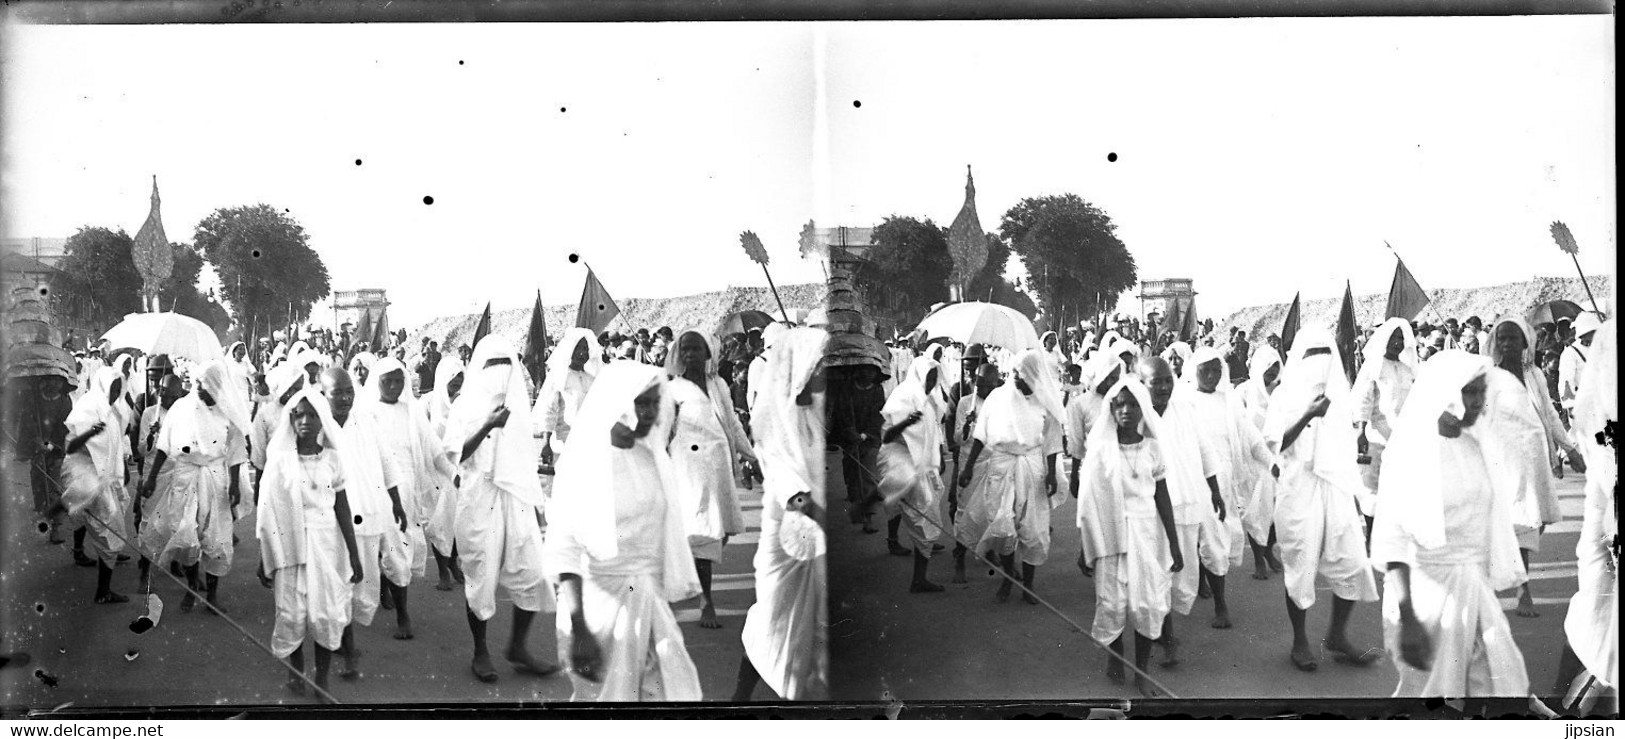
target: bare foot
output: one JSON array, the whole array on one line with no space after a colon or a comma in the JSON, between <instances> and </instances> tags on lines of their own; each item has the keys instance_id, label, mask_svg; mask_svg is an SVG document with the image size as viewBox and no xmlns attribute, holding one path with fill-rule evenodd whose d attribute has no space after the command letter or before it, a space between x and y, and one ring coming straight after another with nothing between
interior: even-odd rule
<instances>
[{"instance_id":1,"label":"bare foot","mask_svg":"<svg viewBox=\"0 0 1625 739\"><path fill-rule=\"evenodd\" d=\"M1229 629L1233 627L1227 611L1218 611L1210 623L1210 627L1216 629Z\"/></svg>"},{"instance_id":2,"label":"bare foot","mask_svg":"<svg viewBox=\"0 0 1625 739\"><path fill-rule=\"evenodd\" d=\"M910 593L933 593L942 592L945 590L944 586L925 580L916 580L910 585Z\"/></svg>"},{"instance_id":3,"label":"bare foot","mask_svg":"<svg viewBox=\"0 0 1625 739\"><path fill-rule=\"evenodd\" d=\"M183 597L179 605L181 612L191 612L196 604L196 597L193 592L189 589Z\"/></svg>"},{"instance_id":4,"label":"bare foot","mask_svg":"<svg viewBox=\"0 0 1625 739\"><path fill-rule=\"evenodd\" d=\"M307 684L304 679L297 677L290 677L287 682L287 689L292 693L298 696L304 696L307 692Z\"/></svg>"},{"instance_id":5,"label":"bare foot","mask_svg":"<svg viewBox=\"0 0 1625 739\"><path fill-rule=\"evenodd\" d=\"M1029 591L1024 591L1022 594L1022 600L1029 605L1037 605L1039 602L1036 596Z\"/></svg>"},{"instance_id":6,"label":"bare foot","mask_svg":"<svg viewBox=\"0 0 1625 739\"><path fill-rule=\"evenodd\" d=\"M1334 640L1328 639L1323 644L1326 650L1333 653L1335 661L1341 664L1360 666L1368 665L1380 659L1385 652L1379 648L1362 648L1354 646L1345 637Z\"/></svg>"},{"instance_id":7,"label":"bare foot","mask_svg":"<svg viewBox=\"0 0 1625 739\"><path fill-rule=\"evenodd\" d=\"M1105 673L1108 680L1115 684L1122 685L1125 681L1125 669L1123 663L1120 659L1108 657L1107 664Z\"/></svg>"},{"instance_id":8,"label":"bare foot","mask_svg":"<svg viewBox=\"0 0 1625 739\"><path fill-rule=\"evenodd\" d=\"M699 621L699 627L709 629L721 629L722 625L717 615L714 604L710 603L706 603L702 607L701 615Z\"/></svg>"},{"instance_id":9,"label":"bare foot","mask_svg":"<svg viewBox=\"0 0 1625 739\"><path fill-rule=\"evenodd\" d=\"M511 663L515 670L519 674L543 677L559 672L561 666L539 660L523 649L514 649L510 648L505 655L507 660Z\"/></svg>"},{"instance_id":10,"label":"bare foot","mask_svg":"<svg viewBox=\"0 0 1625 739\"><path fill-rule=\"evenodd\" d=\"M1255 570L1252 576L1253 579L1262 581L1269 580L1271 575L1266 565L1261 563Z\"/></svg>"},{"instance_id":11,"label":"bare foot","mask_svg":"<svg viewBox=\"0 0 1625 739\"><path fill-rule=\"evenodd\" d=\"M1318 663L1313 652L1306 643L1301 645L1295 645L1290 652L1290 658L1295 667L1304 672L1312 672L1317 669Z\"/></svg>"},{"instance_id":12,"label":"bare foot","mask_svg":"<svg viewBox=\"0 0 1625 739\"><path fill-rule=\"evenodd\" d=\"M208 603L214 607L211 609L205 609L205 612L210 615L224 615L230 612L224 606L222 600L217 597L209 599Z\"/></svg>"},{"instance_id":13,"label":"bare foot","mask_svg":"<svg viewBox=\"0 0 1625 739\"><path fill-rule=\"evenodd\" d=\"M479 654L474 657L471 664L471 670L478 680L485 683L493 683L497 681L498 677L490 658L488 654Z\"/></svg>"},{"instance_id":14,"label":"bare foot","mask_svg":"<svg viewBox=\"0 0 1625 739\"><path fill-rule=\"evenodd\" d=\"M1164 653L1164 659L1158 664L1164 668L1172 668L1178 665L1182 662L1178 651L1180 644L1179 639L1165 636L1156 643L1163 645Z\"/></svg>"},{"instance_id":15,"label":"bare foot","mask_svg":"<svg viewBox=\"0 0 1625 739\"><path fill-rule=\"evenodd\" d=\"M1135 679L1135 685L1142 697L1149 698L1160 698L1165 696L1158 690L1142 675L1138 675Z\"/></svg>"},{"instance_id":16,"label":"bare foot","mask_svg":"<svg viewBox=\"0 0 1625 739\"><path fill-rule=\"evenodd\" d=\"M397 640L410 640L414 638L414 633L411 620L406 618L404 621L398 621L397 627L392 636Z\"/></svg>"},{"instance_id":17,"label":"bare foot","mask_svg":"<svg viewBox=\"0 0 1625 739\"><path fill-rule=\"evenodd\" d=\"M436 586L436 590L449 592L455 589L455 586L448 574L447 576L442 576Z\"/></svg>"},{"instance_id":18,"label":"bare foot","mask_svg":"<svg viewBox=\"0 0 1625 739\"><path fill-rule=\"evenodd\" d=\"M957 562L955 566L951 582L955 584L963 584L967 583L966 571L963 562Z\"/></svg>"},{"instance_id":19,"label":"bare foot","mask_svg":"<svg viewBox=\"0 0 1625 739\"><path fill-rule=\"evenodd\" d=\"M1526 618L1536 618L1540 615L1533 602L1532 598L1526 593L1520 598L1515 611L1516 615Z\"/></svg>"},{"instance_id":20,"label":"bare foot","mask_svg":"<svg viewBox=\"0 0 1625 739\"><path fill-rule=\"evenodd\" d=\"M995 600L1000 603L1007 602L1011 596L1012 588L1010 581L1005 580L1000 585L995 595Z\"/></svg>"}]
</instances>

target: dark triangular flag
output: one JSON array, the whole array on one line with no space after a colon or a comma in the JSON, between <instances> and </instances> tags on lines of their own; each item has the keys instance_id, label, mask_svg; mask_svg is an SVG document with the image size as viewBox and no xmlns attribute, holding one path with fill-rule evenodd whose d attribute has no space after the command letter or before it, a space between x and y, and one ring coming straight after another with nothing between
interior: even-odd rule
<instances>
[{"instance_id":1,"label":"dark triangular flag","mask_svg":"<svg viewBox=\"0 0 1625 739\"><path fill-rule=\"evenodd\" d=\"M1358 331L1355 315L1351 285L1347 283L1336 325L1335 340L1345 372L1351 385L1355 378L1355 341Z\"/></svg>"},{"instance_id":2,"label":"dark triangular flag","mask_svg":"<svg viewBox=\"0 0 1625 739\"><path fill-rule=\"evenodd\" d=\"M473 339L470 344L470 348L477 347L479 341L491 332L491 310L490 303L488 302L475 328Z\"/></svg>"},{"instance_id":3,"label":"dark triangular flag","mask_svg":"<svg viewBox=\"0 0 1625 739\"><path fill-rule=\"evenodd\" d=\"M597 334L603 332L620 312L610 295L596 277L593 271L589 268L583 291L578 308L576 326L586 328Z\"/></svg>"},{"instance_id":4,"label":"dark triangular flag","mask_svg":"<svg viewBox=\"0 0 1625 739\"><path fill-rule=\"evenodd\" d=\"M391 334L388 328L387 313L387 309L381 309L378 318L374 323L373 331L373 335L370 341L375 352L379 350L387 348Z\"/></svg>"},{"instance_id":5,"label":"dark triangular flag","mask_svg":"<svg viewBox=\"0 0 1625 739\"><path fill-rule=\"evenodd\" d=\"M1300 326L1300 295L1296 293L1292 302L1282 327L1280 341L1283 358L1289 353L1296 334Z\"/></svg>"},{"instance_id":6,"label":"dark triangular flag","mask_svg":"<svg viewBox=\"0 0 1625 739\"><path fill-rule=\"evenodd\" d=\"M1156 338L1160 347L1162 337L1168 334L1173 333L1177 334L1183 323L1181 307L1178 299L1173 299L1169 304L1167 315L1163 316Z\"/></svg>"},{"instance_id":7,"label":"dark triangular flag","mask_svg":"<svg viewBox=\"0 0 1625 739\"><path fill-rule=\"evenodd\" d=\"M540 291L538 290L522 356L522 361L536 387L540 388L545 378L545 365L544 358L547 339L544 308Z\"/></svg>"},{"instance_id":8,"label":"dark triangular flag","mask_svg":"<svg viewBox=\"0 0 1625 739\"><path fill-rule=\"evenodd\" d=\"M1188 341L1194 339L1198 334L1200 330L1200 323L1197 318L1197 314L1194 304L1194 298L1190 298L1185 308L1183 316L1182 324L1179 330L1181 334L1182 339Z\"/></svg>"},{"instance_id":9,"label":"dark triangular flag","mask_svg":"<svg viewBox=\"0 0 1625 739\"><path fill-rule=\"evenodd\" d=\"M1408 321L1415 319L1430 302L1430 298L1401 260L1398 259L1385 311L1385 318L1401 318Z\"/></svg>"},{"instance_id":10,"label":"dark triangular flag","mask_svg":"<svg viewBox=\"0 0 1625 739\"><path fill-rule=\"evenodd\" d=\"M372 343L374 331L369 308L362 308L359 324L356 330L356 342Z\"/></svg>"}]
</instances>

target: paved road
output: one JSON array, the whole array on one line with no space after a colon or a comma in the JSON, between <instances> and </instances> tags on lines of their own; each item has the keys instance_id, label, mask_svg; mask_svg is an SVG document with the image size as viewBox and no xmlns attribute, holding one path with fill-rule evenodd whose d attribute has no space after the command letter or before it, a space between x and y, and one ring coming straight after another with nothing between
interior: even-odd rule
<instances>
[{"instance_id":1,"label":"paved road","mask_svg":"<svg viewBox=\"0 0 1625 739\"><path fill-rule=\"evenodd\" d=\"M968 585L948 584L953 565L947 551L932 560L930 578L948 587L942 594L908 594L911 558L888 556L883 533L866 535L847 522L837 502L830 527L832 697L844 700L1069 699L1134 697L1132 686L1116 686L1103 677L1104 655L1086 636L1095 609L1092 583L1074 565L1081 544L1071 499L1053 512L1053 544L1049 562L1037 570L1035 590L1086 631L1078 634L1055 613L1014 598L1002 605L992 598L999 581L973 562ZM1181 698L1306 697L1387 697L1398 680L1388 659L1365 668L1350 667L1323 660L1317 673L1302 674L1289 663L1290 636L1280 575L1262 582L1251 579L1252 559L1250 552L1239 572L1227 579L1234 628L1226 632L1210 629L1211 601L1199 600L1190 617L1175 617L1175 632L1184 640L1184 664L1172 669L1151 668L1151 675ZM1552 683L1563 642L1562 621L1575 588L1575 556L1583 499L1583 478L1572 474L1559 485L1564 521L1550 528L1532 564L1533 591L1541 616L1528 619L1507 614L1537 691ZM1357 606L1349 632L1357 643L1381 646L1380 605ZM1325 588L1308 618L1311 639L1324 634L1329 619L1330 593ZM845 501L839 457L830 455L830 501ZM1503 598L1503 605L1510 610L1516 599Z\"/></svg>"},{"instance_id":2,"label":"paved road","mask_svg":"<svg viewBox=\"0 0 1625 739\"><path fill-rule=\"evenodd\" d=\"M4 538L0 571L0 650L29 652L33 661L25 668L0 671L0 691L6 708L49 708L71 702L77 707L118 706L297 704L314 702L289 695L283 688L285 673L267 653L202 607L190 614L179 612L180 586L155 573L154 589L167 604L159 627L139 637L126 628L145 609L136 602L117 606L93 605L95 569L74 566L67 545L53 546L35 528L26 470L7 453L0 461L5 496L0 506L0 533ZM431 580L414 583L410 592L417 639L393 641L394 614L381 611L371 626L359 630L364 676L354 684L333 678L332 692L345 703L504 702L565 701L571 692L564 676L537 679L514 675L499 658L511 625L511 608L501 602L488 636L501 678L493 685L478 683L469 672L470 645L461 590L436 591L430 563ZM755 598L751 564L759 529L761 490L741 493L749 530L728 543L713 585L724 629L698 629L698 598L678 605L677 613L708 699L727 700L732 694L742 650L740 635L744 614ZM257 639L268 642L273 622L273 597L252 576L259 560L252 519L238 521L239 542L232 571L220 586L231 617ZM531 630L533 652L554 660L556 651L552 614L543 614ZM133 595L137 574L133 561L115 569L114 590Z\"/></svg>"}]
</instances>

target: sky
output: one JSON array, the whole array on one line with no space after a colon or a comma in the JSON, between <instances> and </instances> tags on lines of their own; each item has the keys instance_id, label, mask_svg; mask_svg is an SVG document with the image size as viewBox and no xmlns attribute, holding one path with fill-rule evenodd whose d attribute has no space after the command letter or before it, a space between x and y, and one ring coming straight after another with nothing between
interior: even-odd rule
<instances>
[{"instance_id":1,"label":"sky","mask_svg":"<svg viewBox=\"0 0 1625 739\"><path fill-rule=\"evenodd\" d=\"M151 177L157 174L169 238L189 243L195 224L216 208L264 202L284 209L304 226L338 289L385 288L394 325L410 326L441 315L528 306L539 289L549 305L575 301L588 263L615 297L668 297L766 281L738 244L741 230L760 235L780 284L823 280L821 265L798 258L801 225L870 226L895 213L950 223L963 201L965 166L975 168L979 217L988 231L1019 198L1073 192L1107 211L1138 264L1141 278L1194 278L1201 312L1215 315L1252 304L1336 296L1348 280L1357 294L1386 292L1398 252L1425 288L1470 287L1575 273L1547 232L1553 219L1571 226L1588 274L1612 269L1617 231L1612 17L1579 17L540 25L7 26L0 41L4 126L0 141L0 236L67 236L86 224L137 231L146 216Z\"/></svg>"}]
</instances>

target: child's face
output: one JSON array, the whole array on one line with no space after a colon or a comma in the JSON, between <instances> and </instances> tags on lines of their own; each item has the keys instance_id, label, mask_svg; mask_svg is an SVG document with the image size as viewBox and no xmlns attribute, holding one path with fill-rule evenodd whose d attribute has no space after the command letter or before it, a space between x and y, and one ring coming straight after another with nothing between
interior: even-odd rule
<instances>
[{"instance_id":1,"label":"child's face","mask_svg":"<svg viewBox=\"0 0 1625 739\"><path fill-rule=\"evenodd\" d=\"M1205 393L1213 393L1222 379L1222 366L1217 358L1201 364L1197 369L1197 382L1199 391Z\"/></svg>"},{"instance_id":2,"label":"child's face","mask_svg":"<svg viewBox=\"0 0 1625 739\"><path fill-rule=\"evenodd\" d=\"M651 430L659 414L660 388L657 384L649 388L635 398L634 406L637 425L633 435L640 438L647 436Z\"/></svg>"},{"instance_id":3,"label":"child's face","mask_svg":"<svg viewBox=\"0 0 1625 739\"><path fill-rule=\"evenodd\" d=\"M1126 430L1137 430L1143 418L1142 411L1138 402L1129 390L1125 389L1118 394L1111 402L1111 412L1118 428Z\"/></svg>"},{"instance_id":4,"label":"child's face","mask_svg":"<svg viewBox=\"0 0 1625 739\"><path fill-rule=\"evenodd\" d=\"M305 443L315 443L322 427L322 420L308 399L301 401L291 412L290 420L298 441Z\"/></svg>"},{"instance_id":5,"label":"child's face","mask_svg":"<svg viewBox=\"0 0 1625 739\"><path fill-rule=\"evenodd\" d=\"M394 370L378 379L379 384L380 399L385 403L394 403L398 401L405 388L405 377L403 372L399 370Z\"/></svg>"}]
</instances>

